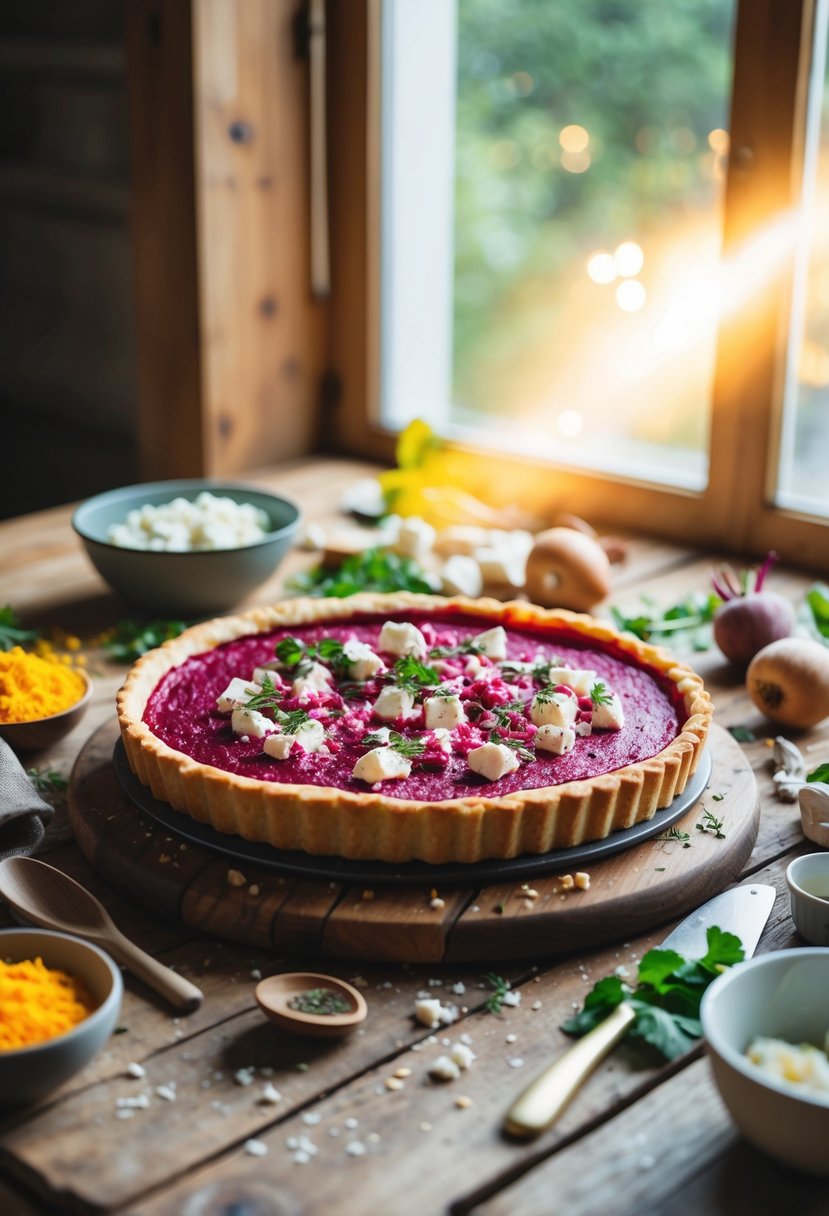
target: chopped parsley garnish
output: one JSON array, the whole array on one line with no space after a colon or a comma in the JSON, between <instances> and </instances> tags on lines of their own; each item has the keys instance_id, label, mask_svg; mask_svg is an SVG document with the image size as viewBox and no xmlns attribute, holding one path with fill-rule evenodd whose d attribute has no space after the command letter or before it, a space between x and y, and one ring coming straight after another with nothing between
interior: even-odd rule
<instances>
[{"instance_id":1,"label":"chopped parsley garnish","mask_svg":"<svg viewBox=\"0 0 829 1216\"><path fill-rule=\"evenodd\" d=\"M598 681L590 688L590 698L594 706L606 706L612 703L612 695L608 690L606 685L602 681Z\"/></svg>"},{"instance_id":2,"label":"chopped parsley garnish","mask_svg":"<svg viewBox=\"0 0 829 1216\"><path fill-rule=\"evenodd\" d=\"M535 699L537 703L541 705L548 704L555 704L559 702L562 696L567 694L557 693L553 685L548 683L535 694Z\"/></svg>"},{"instance_id":3,"label":"chopped parsley garnish","mask_svg":"<svg viewBox=\"0 0 829 1216\"><path fill-rule=\"evenodd\" d=\"M537 682L544 684L551 684L551 672L555 669L563 667L564 663L562 659L557 656L547 660L537 660L533 666L532 671L533 679Z\"/></svg>"},{"instance_id":4,"label":"chopped parsley garnish","mask_svg":"<svg viewBox=\"0 0 829 1216\"><path fill-rule=\"evenodd\" d=\"M676 841L682 843L683 848L688 848L693 847L691 841L690 834L675 827L672 827L667 830L656 837L656 840L662 842Z\"/></svg>"},{"instance_id":5,"label":"chopped parsley garnish","mask_svg":"<svg viewBox=\"0 0 829 1216\"><path fill-rule=\"evenodd\" d=\"M489 742L506 746L517 753L519 758L526 761L531 761L535 759L535 753L527 747L524 741L500 735L497 730L492 730L489 735Z\"/></svg>"},{"instance_id":6,"label":"chopped parsley garnish","mask_svg":"<svg viewBox=\"0 0 829 1216\"><path fill-rule=\"evenodd\" d=\"M392 670L386 675L389 682L396 686L411 692L416 692L425 687L440 686L440 676L436 669L424 663L413 655L406 655L397 659Z\"/></svg>"},{"instance_id":7,"label":"chopped parsley garnish","mask_svg":"<svg viewBox=\"0 0 829 1216\"><path fill-rule=\"evenodd\" d=\"M449 686L441 686L431 691L431 697L448 698L458 695L457 690Z\"/></svg>"},{"instance_id":8,"label":"chopped parsley garnish","mask_svg":"<svg viewBox=\"0 0 829 1216\"><path fill-rule=\"evenodd\" d=\"M499 1014L503 1007L504 999L511 987L510 982L503 977L493 972L488 972L483 977L488 986L492 989L492 993L484 1003L484 1008L488 1013ZM500 906L500 912L503 913L503 906Z\"/></svg>"},{"instance_id":9,"label":"chopped parsley garnish","mask_svg":"<svg viewBox=\"0 0 829 1216\"><path fill-rule=\"evenodd\" d=\"M401 755L408 758L412 758L422 755L426 748L425 742L418 738L408 738L395 731L390 731L387 740L380 733L371 733L363 737L362 744L372 747L379 746L387 746Z\"/></svg>"},{"instance_id":10,"label":"chopped parsley garnish","mask_svg":"<svg viewBox=\"0 0 829 1216\"><path fill-rule=\"evenodd\" d=\"M745 952L738 937L713 926L707 929L707 952L700 960L689 960L671 949L655 949L647 952L640 961L636 986L630 987L617 975L608 976L598 982L587 996L582 1011L562 1025L563 1032L580 1038L606 1018L616 1006L625 1000L633 1007L636 1017L629 1033L630 1037L646 1042L667 1059L672 1060L688 1051L702 1035L699 1012L702 995L711 982L727 967L744 960Z\"/></svg>"},{"instance_id":11,"label":"chopped parsley garnish","mask_svg":"<svg viewBox=\"0 0 829 1216\"><path fill-rule=\"evenodd\" d=\"M130 619L117 623L105 647L110 657L117 662L129 663L133 662L149 651L160 646L166 641L179 636L187 627L187 623L180 620L159 620L141 623Z\"/></svg>"},{"instance_id":12,"label":"chopped parsley garnish","mask_svg":"<svg viewBox=\"0 0 829 1216\"><path fill-rule=\"evenodd\" d=\"M251 696L244 704L244 708L258 711L269 710L273 713L274 721L281 725L285 733L294 734L310 719L309 713L303 709L297 709L286 711L281 708L281 698L270 676L265 675L262 685L262 691Z\"/></svg>"},{"instance_id":13,"label":"chopped parsley garnish","mask_svg":"<svg viewBox=\"0 0 829 1216\"><path fill-rule=\"evenodd\" d=\"M335 572L322 565L295 576L286 583L290 590L310 595L343 598L361 591L383 592L401 590L423 593L433 593L434 589L420 566L411 559L382 548L373 548L347 558Z\"/></svg>"},{"instance_id":14,"label":"chopped parsley garnish","mask_svg":"<svg viewBox=\"0 0 829 1216\"><path fill-rule=\"evenodd\" d=\"M276 644L275 653L281 664L289 669L295 669L295 675L300 677L308 672L314 662L319 661L330 666L337 674L347 675L354 662L344 654L344 644L336 638L324 637L317 643L305 644L295 637L287 636Z\"/></svg>"},{"instance_id":15,"label":"chopped parsley garnish","mask_svg":"<svg viewBox=\"0 0 829 1216\"><path fill-rule=\"evenodd\" d=\"M19 620L11 605L7 604L0 608L0 650L7 651L16 646L35 641L39 635L36 631L21 628Z\"/></svg>"},{"instance_id":16,"label":"chopped parsley garnish","mask_svg":"<svg viewBox=\"0 0 829 1216\"><path fill-rule=\"evenodd\" d=\"M500 727L508 729L512 726L510 714L518 713L523 714L525 707L524 702L520 700L516 700L500 706L492 707L490 711Z\"/></svg>"},{"instance_id":17,"label":"chopped parsley garnish","mask_svg":"<svg viewBox=\"0 0 829 1216\"><path fill-rule=\"evenodd\" d=\"M693 592L671 608L660 611L650 597L642 596L643 608L640 613L628 616L612 605L611 611L615 624L621 631L630 633L644 641L670 634L673 641L680 634L688 636L695 650L708 650L712 644L711 625L715 612L722 602L719 596L712 592Z\"/></svg>"},{"instance_id":18,"label":"chopped parsley garnish","mask_svg":"<svg viewBox=\"0 0 829 1216\"><path fill-rule=\"evenodd\" d=\"M439 659L469 655L481 655L483 652L482 648L472 639L468 639L453 646L436 646L430 649L428 657Z\"/></svg>"}]
</instances>

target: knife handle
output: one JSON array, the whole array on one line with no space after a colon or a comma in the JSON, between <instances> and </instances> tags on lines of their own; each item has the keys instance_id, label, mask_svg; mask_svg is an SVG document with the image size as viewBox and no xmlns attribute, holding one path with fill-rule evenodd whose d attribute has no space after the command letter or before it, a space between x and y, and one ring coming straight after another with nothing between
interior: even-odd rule
<instances>
[{"instance_id":1,"label":"knife handle","mask_svg":"<svg viewBox=\"0 0 829 1216\"><path fill-rule=\"evenodd\" d=\"M504 1129L511 1136L528 1139L538 1135L555 1121L585 1079L625 1034L635 1020L635 1011L624 1001L615 1007L612 1013L550 1064L520 1095L505 1116Z\"/></svg>"}]
</instances>

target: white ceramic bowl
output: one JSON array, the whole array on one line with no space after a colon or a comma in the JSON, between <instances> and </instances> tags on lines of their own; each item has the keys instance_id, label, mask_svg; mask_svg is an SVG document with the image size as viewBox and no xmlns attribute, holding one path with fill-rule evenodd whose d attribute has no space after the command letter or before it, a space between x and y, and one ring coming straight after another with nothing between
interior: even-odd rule
<instances>
[{"instance_id":1,"label":"white ceramic bowl","mask_svg":"<svg viewBox=\"0 0 829 1216\"><path fill-rule=\"evenodd\" d=\"M87 500L75 510L71 522L95 568L127 604L148 612L187 617L207 616L233 607L269 578L291 546L300 523L300 510L293 501L252 487L206 479L191 479L140 484L111 490ZM261 540L245 546L225 549L180 552L133 549L115 545L108 540L109 526L124 522L129 512L142 506L166 504L179 497L193 501L203 490L263 509L270 522L270 530Z\"/></svg>"},{"instance_id":2,"label":"white ceramic bowl","mask_svg":"<svg viewBox=\"0 0 829 1216\"><path fill-rule=\"evenodd\" d=\"M106 954L95 945L65 934L37 928L0 930L0 957L5 960L18 961L40 957L48 968L62 970L83 980L97 1005L91 1014L71 1030L39 1044L11 1050L0 1050L0 1106L20 1105L34 1101L60 1085L89 1062L105 1043L115 1027L120 1011L123 989L121 971Z\"/></svg>"},{"instance_id":3,"label":"white ceramic bowl","mask_svg":"<svg viewBox=\"0 0 829 1216\"><path fill-rule=\"evenodd\" d=\"M809 942L818 946L829 946L829 852L802 855L791 862L786 871L786 878L789 889L792 918L800 935ZM829 1006L829 990L827 990L827 1003Z\"/></svg>"},{"instance_id":4,"label":"white ceramic bowl","mask_svg":"<svg viewBox=\"0 0 829 1216\"><path fill-rule=\"evenodd\" d=\"M727 1108L744 1137L756 1147L782 1163L803 1171L829 1177L829 1096L807 1096L795 1087L769 1078L744 1055L755 1036L766 1036L797 1044L808 1042L822 1047L829 1027L829 950L817 948L781 950L733 966L712 984L702 999L701 1019L715 1080Z\"/></svg>"}]
</instances>

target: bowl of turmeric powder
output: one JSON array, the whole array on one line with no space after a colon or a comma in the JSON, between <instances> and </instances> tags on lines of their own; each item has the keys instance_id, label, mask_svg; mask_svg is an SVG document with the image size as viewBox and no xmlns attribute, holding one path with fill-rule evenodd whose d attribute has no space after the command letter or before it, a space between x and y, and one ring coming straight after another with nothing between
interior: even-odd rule
<instances>
[{"instance_id":1,"label":"bowl of turmeric powder","mask_svg":"<svg viewBox=\"0 0 829 1216\"><path fill-rule=\"evenodd\" d=\"M103 1046L115 1028L120 1011L123 989L120 970L99 947L70 935L42 929L22 928L0 931L0 1105L15 1106L35 1101L59 1086L86 1065Z\"/></svg>"},{"instance_id":2,"label":"bowl of turmeric powder","mask_svg":"<svg viewBox=\"0 0 829 1216\"><path fill-rule=\"evenodd\" d=\"M0 651L0 737L16 750L33 751L51 746L75 727L84 715L92 697L92 682L85 672L56 660L47 659L17 646L7 651Z\"/></svg>"}]
</instances>

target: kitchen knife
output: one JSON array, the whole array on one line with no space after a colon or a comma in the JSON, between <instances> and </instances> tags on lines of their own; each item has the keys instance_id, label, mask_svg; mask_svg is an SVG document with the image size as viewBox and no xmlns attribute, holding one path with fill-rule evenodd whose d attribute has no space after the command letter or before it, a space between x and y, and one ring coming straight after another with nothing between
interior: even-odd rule
<instances>
[{"instance_id":1,"label":"kitchen knife","mask_svg":"<svg viewBox=\"0 0 829 1216\"><path fill-rule=\"evenodd\" d=\"M511 1136L527 1140L539 1134L554 1122L586 1078L630 1028L635 1018L633 1007L623 1000L611 1014L555 1060L522 1092L505 1116L504 1129ZM753 955L776 898L775 887L753 883L748 883L719 894L685 918L658 946L662 949L672 949L688 958L702 958L707 950L707 928L716 926L739 937L747 959Z\"/></svg>"}]
</instances>

